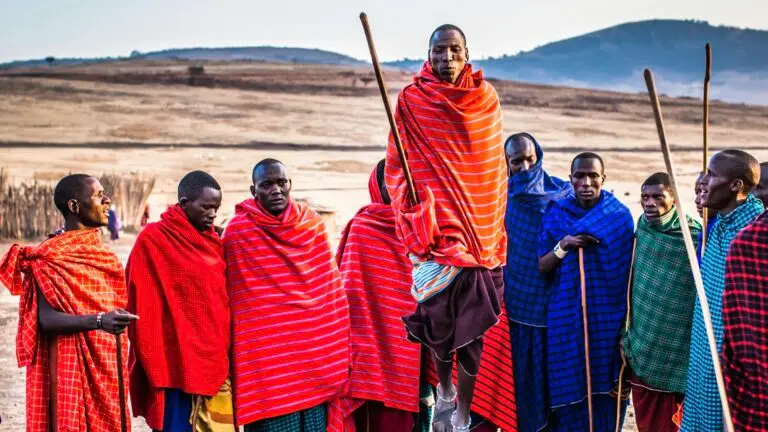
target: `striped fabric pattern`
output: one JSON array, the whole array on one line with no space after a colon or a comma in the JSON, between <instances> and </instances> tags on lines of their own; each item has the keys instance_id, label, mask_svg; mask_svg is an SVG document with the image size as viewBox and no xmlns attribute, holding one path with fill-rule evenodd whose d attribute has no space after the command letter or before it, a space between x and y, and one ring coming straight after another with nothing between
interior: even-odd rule
<instances>
[{"instance_id":1,"label":"striped fabric pattern","mask_svg":"<svg viewBox=\"0 0 768 432\"><path fill-rule=\"evenodd\" d=\"M52 339L39 331L37 288L54 310L74 315L94 314L126 307L127 297L123 267L117 256L106 246L101 244L101 232L97 229L65 232L45 241L36 247L13 245L0 261L0 281L12 294L21 296L17 340L17 359L20 367L26 367L26 432L48 432L51 426L50 411L50 382L49 343L54 340L57 348L57 426L59 431L113 432L120 430L120 415L116 345L114 335L101 331L82 332L70 335L60 335ZM128 337L123 333L123 382L128 385Z\"/></svg>"},{"instance_id":2,"label":"striped fabric pattern","mask_svg":"<svg viewBox=\"0 0 768 432\"><path fill-rule=\"evenodd\" d=\"M724 375L727 393L736 431L743 432L768 431L768 313L768 230L768 211L756 221L740 232L732 242L726 264L726 284L723 296L723 316L724 330L722 355Z\"/></svg>"},{"instance_id":3,"label":"striped fabric pattern","mask_svg":"<svg viewBox=\"0 0 768 432\"><path fill-rule=\"evenodd\" d=\"M422 203L415 206L410 202L401 164L391 134L387 151L386 182L393 206L398 214L398 236L409 251L423 261L430 260L440 264L462 267L484 267L490 269L502 266L506 261L506 238L503 221L506 208L506 165L503 148L501 109L496 91L484 78L481 71L473 72L471 65L467 65L455 85L445 83L433 74L426 61L421 71L399 95L395 116L410 168ZM429 198L434 198L434 205L428 206Z\"/></svg>"},{"instance_id":4,"label":"striped fabric pattern","mask_svg":"<svg viewBox=\"0 0 768 432\"><path fill-rule=\"evenodd\" d=\"M350 336L351 372L347 390L342 397L329 405L328 430L334 432L355 432L353 412L366 401L380 401L387 407L415 413L419 413L419 400L421 360L421 348L419 344L409 342L401 318L413 312L415 303L409 294L411 266L395 233L395 217L391 206L384 204L379 196L375 170L369 183L372 202L360 209L350 221L343 232L336 256L349 303L351 332Z\"/></svg>"},{"instance_id":5,"label":"striped fabric pattern","mask_svg":"<svg viewBox=\"0 0 768 432\"><path fill-rule=\"evenodd\" d=\"M233 319L233 381L236 419L240 425L299 411L319 405L338 396L348 377L349 309L325 227L320 216L303 205L291 200L281 216L272 216L253 198L236 205L236 215L228 225L223 237L227 270L227 283Z\"/></svg>"},{"instance_id":6,"label":"striped fabric pattern","mask_svg":"<svg viewBox=\"0 0 768 432\"><path fill-rule=\"evenodd\" d=\"M723 430L723 416L708 339L706 333L701 304L697 297L695 305L691 337L691 346L681 431L691 432ZM701 269L703 283L709 305L718 352L721 348L723 335L722 297L725 286L726 257L732 241L738 233L759 215L763 210L762 202L750 194L744 203L726 215L719 215L707 239Z\"/></svg>"},{"instance_id":7,"label":"striped fabric pattern","mask_svg":"<svg viewBox=\"0 0 768 432\"><path fill-rule=\"evenodd\" d=\"M413 266L412 271L412 275L413 283L411 289L411 293L414 299L419 303L423 302L442 291L451 284L460 271L460 267L439 264L433 261L422 261L412 253L407 256Z\"/></svg>"}]
</instances>

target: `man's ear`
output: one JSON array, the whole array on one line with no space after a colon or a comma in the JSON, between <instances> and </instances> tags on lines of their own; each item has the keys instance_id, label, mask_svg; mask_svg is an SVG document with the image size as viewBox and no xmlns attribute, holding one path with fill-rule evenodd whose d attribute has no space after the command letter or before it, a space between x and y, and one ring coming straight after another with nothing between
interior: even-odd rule
<instances>
[{"instance_id":1,"label":"man's ear","mask_svg":"<svg viewBox=\"0 0 768 432\"><path fill-rule=\"evenodd\" d=\"M744 189L744 183L742 179L737 178L731 182L731 186L730 187L732 191L732 192L739 193L743 191Z\"/></svg>"},{"instance_id":2,"label":"man's ear","mask_svg":"<svg viewBox=\"0 0 768 432\"><path fill-rule=\"evenodd\" d=\"M469 50L468 47L465 47L465 52L466 62L469 62L470 58L469 54Z\"/></svg>"},{"instance_id":3,"label":"man's ear","mask_svg":"<svg viewBox=\"0 0 768 432\"><path fill-rule=\"evenodd\" d=\"M67 202L67 206L70 214L76 215L79 214L79 204L76 199L72 199L68 201Z\"/></svg>"},{"instance_id":4,"label":"man's ear","mask_svg":"<svg viewBox=\"0 0 768 432\"><path fill-rule=\"evenodd\" d=\"M185 208L189 200L187 197L181 197L178 202L181 207L181 208Z\"/></svg>"},{"instance_id":5,"label":"man's ear","mask_svg":"<svg viewBox=\"0 0 768 432\"><path fill-rule=\"evenodd\" d=\"M256 189L254 185L251 185L250 188L251 195L255 198L256 196Z\"/></svg>"}]
</instances>

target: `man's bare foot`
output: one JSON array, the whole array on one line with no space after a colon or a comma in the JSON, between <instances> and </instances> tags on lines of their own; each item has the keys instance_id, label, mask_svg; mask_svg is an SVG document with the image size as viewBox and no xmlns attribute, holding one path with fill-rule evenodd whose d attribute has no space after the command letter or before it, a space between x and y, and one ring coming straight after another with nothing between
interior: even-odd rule
<instances>
[{"instance_id":1,"label":"man's bare foot","mask_svg":"<svg viewBox=\"0 0 768 432\"><path fill-rule=\"evenodd\" d=\"M439 384L437 387L437 395L438 397L434 409L432 427L433 432L452 432L451 417L456 405L456 388L454 387L446 394L442 393L442 389Z\"/></svg>"}]
</instances>

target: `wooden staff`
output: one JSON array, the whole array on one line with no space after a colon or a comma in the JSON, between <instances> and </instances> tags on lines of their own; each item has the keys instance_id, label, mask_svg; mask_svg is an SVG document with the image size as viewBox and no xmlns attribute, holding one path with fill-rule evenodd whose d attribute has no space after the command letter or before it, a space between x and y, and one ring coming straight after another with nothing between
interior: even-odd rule
<instances>
[{"instance_id":1,"label":"wooden staff","mask_svg":"<svg viewBox=\"0 0 768 432\"><path fill-rule=\"evenodd\" d=\"M628 334L631 320L631 290L637 240L636 237L633 242L632 255L628 283L626 303L627 305L627 310L625 320L625 333ZM622 358L622 364L619 376L617 402L615 432L619 432L621 428L621 411L622 389L623 379L627 363L625 353L622 353L621 360Z\"/></svg>"},{"instance_id":2,"label":"wooden staff","mask_svg":"<svg viewBox=\"0 0 768 432\"><path fill-rule=\"evenodd\" d=\"M708 166L708 136L709 114L709 90L711 75L711 69L712 55L710 43L705 44L705 54L706 58L705 65L705 72L703 98L703 172L706 173ZM705 250L707 238L708 212L708 208L702 207L703 224L701 250L702 256L703 256Z\"/></svg>"},{"instance_id":3,"label":"wooden staff","mask_svg":"<svg viewBox=\"0 0 768 432\"><path fill-rule=\"evenodd\" d=\"M594 428L593 421L593 407L591 377L590 354L589 344L588 321L587 306L586 287L584 261L584 255L583 248L579 248L579 264L580 276L581 298L583 321L583 331L585 350L586 377L587 389L587 395L589 422L589 431L593 432Z\"/></svg>"},{"instance_id":4,"label":"wooden staff","mask_svg":"<svg viewBox=\"0 0 768 432\"><path fill-rule=\"evenodd\" d=\"M396 146L403 171L404 176L407 183L412 204L418 204L419 202L415 187L407 161L406 154L399 135L390 103L380 66L367 16L364 12L360 12L360 18L367 41L376 78L390 126L394 141Z\"/></svg>"},{"instance_id":5,"label":"wooden staff","mask_svg":"<svg viewBox=\"0 0 768 432\"><path fill-rule=\"evenodd\" d=\"M120 409L120 420L121 432L127 432L127 423L126 402L125 389L123 375L124 370L123 365L122 345L121 334L115 334L117 354L118 385Z\"/></svg>"},{"instance_id":6,"label":"wooden staff","mask_svg":"<svg viewBox=\"0 0 768 432\"><path fill-rule=\"evenodd\" d=\"M671 159L671 155L665 132L661 108L652 73L648 68L644 74L653 110L661 147L672 186L676 210L681 223L681 227L699 301L701 305L714 367L717 385L719 392L727 432L734 431L723 379L710 311L706 294L703 284L695 248L686 216L678 191L674 167Z\"/></svg>"}]
</instances>

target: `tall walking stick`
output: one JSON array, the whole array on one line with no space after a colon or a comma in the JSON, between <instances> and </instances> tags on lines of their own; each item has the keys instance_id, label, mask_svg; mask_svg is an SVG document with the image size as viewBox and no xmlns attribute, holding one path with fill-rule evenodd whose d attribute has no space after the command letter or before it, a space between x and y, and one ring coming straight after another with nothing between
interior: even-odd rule
<instances>
[{"instance_id":1,"label":"tall walking stick","mask_svg":"<svg viewBox=\"0 0 768 432\"><path fill-rule=\"evenodd\" d=\"M705 71L703 97L703 172L707 172L708 158L708 136L709 114L709 90L711 75L712 52L710 44L708 42L705 46L705 54L706 58L705 63ZM705 250L707 238L708 210L705 206L702 210L703 224L701 250L703 255Z\"/></svg>"},{"instance_id":2,"label":"tall walking stick","mask_svg":"<svg viewBox=\"0 0 768 432\"><path fill-rule=\"evenodd\" d=\"M627 310L625 320L625 334L629 332L631 321L631 290L634 265L637 239L633 241L632 257L631 260L627 291L627 299L626 297ZM627 364L625 353L621 353L622 364L620 371L618 385L615 432L619 432L621 428L621 405L624 375Z\"/></svg>"},{"instance_id":3,"label":"tall walking stick","mask_svg":"<svg viewBox=\"0 0 768 432\"><path fill-rule=\"evenodd\" d=\"M117 356L118 386L120 409L120 420L121 432L127 432L127 419L126 406L125 385L123 375L124 370L123 365L122 343L121 338L121 334L115 334Z\"/></svg>"},{"instance_id":4,"label":"tall walking stick","mask_svg":"<svg viewBox=\"0 0 768 432\"><path fill-rule=\"evenodd\" d=\"M718 388L727 432L734 432L732 420L726 395L710 311L706 294L704 289L696 252L689 227L687 223L686 214L679 195L674 168L669 147L666 138L661 108L652 73L648 68L644 74L653 110L662 151L667 169L672 185L672 191L674 196L676 210L681 223L681 227L690 264L692 270L698 298L701 305Z\"/></svg>"},{"instance_id":5,"label":"tall walking stick","mask_svg":"<svg viewBox=\"0 0 768 432\"><path fill-rule=\"evenodd\" d=\"M359 16L365 33L376 78L390 126L394 141L396 146L403 171L404 176L408 186L411 203L415 205L419 203L419 201L416 190L407 161L405 151L401 141L392 110L381 70L367 16L363 11Z\"/></svg>"},{"instance_id":6,"label":"tall walking stick","mask_svg":"<svg viewBox=\"0 0 768 432\"><path fill-rule=\"evenodd\" d=\"M583 326L585 353L587 395L589 422L589 431L594 432L593 415L593 403L591 377L590 354L589 344L588 321L586 287L584 261L584 253L582 248L579 248L579 264L580 276L581 298L583 321Z\"/></svg>"}]
</instances>

